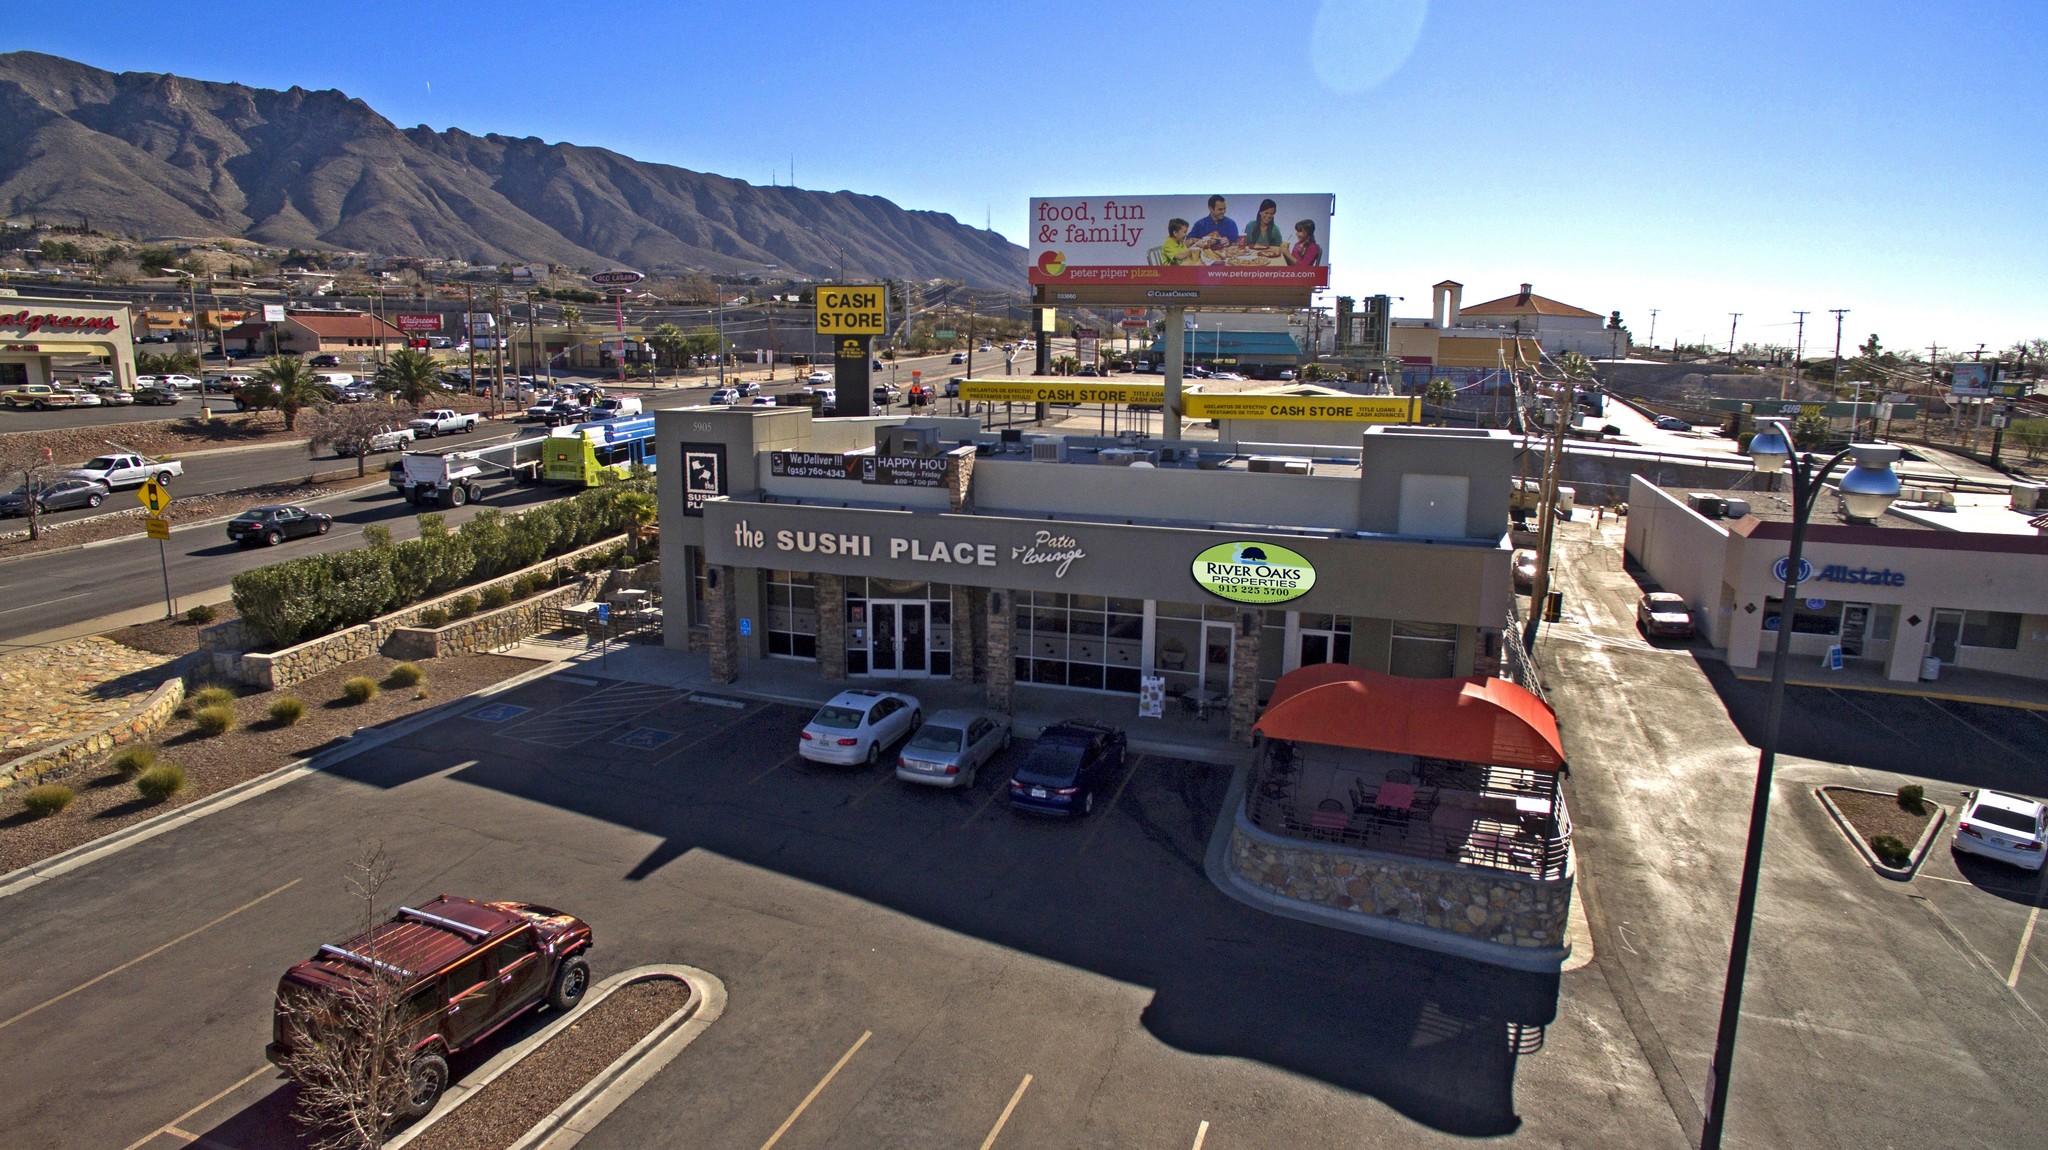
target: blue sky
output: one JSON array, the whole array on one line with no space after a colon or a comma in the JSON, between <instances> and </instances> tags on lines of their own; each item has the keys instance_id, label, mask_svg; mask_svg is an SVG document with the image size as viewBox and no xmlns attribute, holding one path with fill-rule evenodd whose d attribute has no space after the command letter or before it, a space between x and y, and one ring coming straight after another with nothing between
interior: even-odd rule
<instances>
[{"instance_id":1,"label":"blue sky","mask_svg":"<svg viewBox=\"0 0 2048 1150\"><path fill-rule=\"evenodd\" d=\"M47 51L111 70L161 71L268 87L342 88L397 122L570 141L754 181L796 184L879 194L908 207L945 211L1023 242L1027 196L1330 190L1338 199L1328 248L1337 291L1405 296L1396 314L1425 315L1430 283L1456 278L1475 302L1533 283L1540 294L1624 317L1638 340L1680 338L1726 344L1731 312L1742 312L1736 339L1791 344L1794 309L1808 309L1807 348L1833 343L1831 308L1847 307L1849 343L1877 331L1888 347L2004 345L2048 333L2048 147L2048 4L1813 0L1676 4L1446 0L1268 0L1264 3L664 3L464 5L369 2L335 6L71 4L62 19L14 22L0 48Z\"/></svg>"}]
</instances>

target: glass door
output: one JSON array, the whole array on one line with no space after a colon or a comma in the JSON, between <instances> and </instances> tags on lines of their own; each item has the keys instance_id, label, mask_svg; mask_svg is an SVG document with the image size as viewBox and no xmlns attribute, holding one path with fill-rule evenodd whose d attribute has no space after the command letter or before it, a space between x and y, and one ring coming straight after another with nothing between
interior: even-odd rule
<instances>
[{"instance_id":1,"label":"glass door","mask_svg":"<svg viewBox=\"0 0 2048 1150\"><path fill-rule=\"evenodd\" d=\"M927 671L927 604L922 602L906 602L898 605L898 624L896 631L899 646L897 664L904 675L924 675Z\"/></svg>"},{"instance_id":2,"label":"glass door","mask_svg":"<svg viewBox=\"0 0 2048 1150\"><path fill-rule=\"evenodd\" d=\"M1213 702L1224 702L1231 697L1232 655L1235 638L1235 624L1208 622L1203 627L1203 657L1201 665L1200 690Z\"/></svg>"},{"instance_id":3,"label":"glass door","mask_svg":"<svg viewBox=\"0 0 2048 1150\"><path fill-rule=\"evenodd\" d=\"M1963 611L1958 610L1936 610L1925 653L1941 660L1943 666L1952 666L1957 662L1959 641L1964 619Z\"/></svg>"},{"instance_id":4,"label":"glass door","mask_svg":"<svg viewBox=\"0 0 2048 1150\"><path fill-rule=\"evenodd\" d=\"M870 600L868 607L872 622L869 649L870 674L893 676L926 676L929 672L929 607L927 601Z\"/></svg>"},{"instance_id":5,"label":"glass door","mask_svg":"<svg viewBox=\"0 0 2048 1150\"><path fill-rule=\"evenodd\" d=\"M870 601L869 606L872 622L869 666L873 674L893 674L897 671L899 643L897 621L897 603L886 601Z\"/></svg>"},{"instance_id":6,"label":"glass door","mask_svg":"<svg viewBox=\"0 0 2048 1150\"><path fill-rule=\"evenodd\" d=\"M1862 656L1864 640L1868 631L1871 607L1866 604L1844 604L1839 640L1844 658L1858 658Z\"/></svg>"}]
</instances>

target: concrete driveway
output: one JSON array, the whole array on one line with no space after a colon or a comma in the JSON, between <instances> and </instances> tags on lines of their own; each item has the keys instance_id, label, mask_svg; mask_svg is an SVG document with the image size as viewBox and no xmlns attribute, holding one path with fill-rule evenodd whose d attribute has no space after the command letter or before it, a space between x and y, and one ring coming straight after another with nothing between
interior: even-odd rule
<instances>
[{"instance_id":1,"label":"concrete driveway","mask_svg":"<svg viewBox=\"0 0 2048 1150\"><path fill-rule=\"evenodd\" d=\"M1256 1147L1448 1146L1494 1136L1540 1145L1680 1146L1681 1138L1602 975L1591 969L1550 977L1506 972L1267 916L1223 896L1203 877L1202 858L1228 777L1222 767L1134 754L1115 802L1077 823L1017 817L1001 804L1002 771L959 793L911 787L883 772L814 767L792 754L804 710L556 675L518 689L481 714L456 717L5 900L11 930L0 941L0 1059L34 1066L0 1107L9 1146L289 1146L288 1091L261 1064L272 984L282 968L348 929L342 867L367 841L381 840L400 868L395 899L445 892L539 900L585 915L597 928L597 974L654 961L686 961L718 974L732 995L726 1016L594 1133L588 1147L743 1147L861 1147L961 1146Z\"/></svg>"}]
</instances>

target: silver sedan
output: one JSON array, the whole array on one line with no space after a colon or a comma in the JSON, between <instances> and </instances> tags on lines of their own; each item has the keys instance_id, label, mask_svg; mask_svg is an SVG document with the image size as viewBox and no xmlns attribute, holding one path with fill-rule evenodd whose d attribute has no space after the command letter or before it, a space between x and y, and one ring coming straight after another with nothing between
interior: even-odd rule
<instances>
[{"instance_id":1,"label":"silver sedan","mask_svg":"<svg viewBox=\"0 0 2048 1150\"><path fill-rule=\"evenodd\" d=\"M1011 745L1011 724L1008 717L981 711L952 709L936 712L918 729L900 750L895 775L902 781L942 787L973 787L981 767Z\"/></svg>"}]
</instances>

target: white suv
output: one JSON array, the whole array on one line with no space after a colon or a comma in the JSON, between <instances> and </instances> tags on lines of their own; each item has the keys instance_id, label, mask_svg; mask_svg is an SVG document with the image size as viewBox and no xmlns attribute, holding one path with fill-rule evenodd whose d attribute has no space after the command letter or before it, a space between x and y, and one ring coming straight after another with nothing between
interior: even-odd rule
<instances>
[{"instance_id":1,"label":"white suv","mask_svg":"<svg viewBox=\"0 0 2048 1150\"><path fill-rule=\"evenodd\" d=\"M1981 855L2030 871L2042 869L2048 838L2044 838L2044 817L2048 812L2042 803L2021 797L1983 789L1968 799L1959 818L1952 846L1956 852Z\"/></svg>"},{"instance_id":2,"label":"white suv","mask_svg":"<svg viewBox=\"0 0 2048 1150\"><path fill-rule=\"evenodd\" d=\"M897 693L857 689L841 692L822 707L800 733L799 754L807 760L824 763L875 765L880 761L884 748L901 740L922 723L921 703L914 697Z\"/></svg>"}]
</instances>

